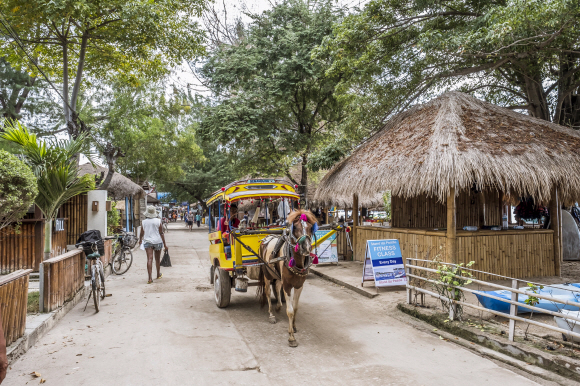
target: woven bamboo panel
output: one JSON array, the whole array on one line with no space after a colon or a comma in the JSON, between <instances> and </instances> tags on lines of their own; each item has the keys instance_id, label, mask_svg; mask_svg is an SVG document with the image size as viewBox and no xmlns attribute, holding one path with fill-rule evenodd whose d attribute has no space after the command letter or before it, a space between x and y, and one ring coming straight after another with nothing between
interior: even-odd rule
<instances>
[{"instance_id":1,"label":"woven bamboo panel","mask_svg":"<svg viewBox=\"0 0 580 386\"><path fill-rule=\"evenodd\" d=\"M68 219L66 226L67 236L66 244L72 245L76 243L76 241L81 234L87 230L88 202L88 196L85 194L81 195L78 195L72 198L60 207L60 217Z\"/></svg>"},{"instance_id":2,"label":"woven bamboo panel","mask_svg":"<svg viewBox=\"0 0 580 386\"><path fill-rule=\"evenodd\" d=\"M26 270L19 270L10 274L0 278L0 306L2 310L2 324L7 345L9 345L24 335L26 324L26 320L28 293L29 274L33 271L28 269Z\"/></svg>"},{"instance_id":3,"label":"woven bamboo panel","mask_svg":"<svg viewBox=\"0 0 580 386\"><path fill-rule=\"evenodd\" d=\"M36 256L35 251L35 222L27 222L20 225L18 231L3 229L0 233L0 273L5 274L22 269L37 269L42 256Z\"/></svg>"},{"instance_id":4,"label":"woven bamboo panel","mask_svg":"<svg viewBox=\"0 0 580 386\"><path fill-rule=\"evenodd\" d=\"M422 195L405 200L399 196L392 196L392 227L403 228L446 228L446 204L438 202L436 198ZM491 190L480 193L475 193L470 190L468 191L463 191L456 197L457 217L457 228L461 230L464 226L501 225L502 210L500 194L496 190Z\"/></svg>"},{"instance_id":5,"label":"woven bamboo panel","mask_svg":"<svg viewBox=\"0 0 580 386\"><path fill-rule=\"evenodd\" d=\"M520 231L503 231L457 232L457 263L467 263L474 261L473 269L505 276L516 278L552 276L556 275L554 259L553 242L553 230L525 230ZM436 258L445 262L446 239L445 232L438 232L410 229L391 229L372 227L356 227L355 260L364 261L366 240L385 239L399 239L403 258L414 258L431 260ZM498 278L490 275L478 274L478 278L484 280L494 280Z\"/></svg>"}]
</instances>

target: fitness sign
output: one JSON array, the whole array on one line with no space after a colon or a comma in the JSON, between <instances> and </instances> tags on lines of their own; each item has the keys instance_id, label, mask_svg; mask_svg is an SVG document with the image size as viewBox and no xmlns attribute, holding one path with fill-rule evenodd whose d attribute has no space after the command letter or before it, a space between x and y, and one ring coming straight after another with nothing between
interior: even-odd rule
<instances>
[{"instance_id":1,"label":"fitness sign","mask_svg":"<svg viewBox=\"0 0 580 386\"><path fill-rule=\"evenodd\" d=\"M368 272L367 264L371 264L374 277L375 287L383 287L397 285L405 285L407 281L400 245L398 240L394 239L386 240L367 240L365 259L365 266L363 270L363 282L366 276L364 272Z\"/></svg>"}]
</instances>

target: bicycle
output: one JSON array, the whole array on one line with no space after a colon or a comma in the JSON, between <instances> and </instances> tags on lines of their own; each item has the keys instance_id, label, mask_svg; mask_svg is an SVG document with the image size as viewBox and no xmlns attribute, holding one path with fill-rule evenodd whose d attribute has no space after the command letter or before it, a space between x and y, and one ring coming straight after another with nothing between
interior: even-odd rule
<instances>
[{"instance_id":1,"label":"bicycle","mask_svg":"<svg viewBox=\"0 0 580 386\"><path fill-rule=\"evenodd\" d=\"M168 233L168 222L169 222L167 218L164 217L162 220L163 231L164 233Z\"/></svg>"},{"instance_id":2,"label":"bicycle","mask_svg":"<svg viewBox=\"0 0 580 386\"><path fill-rule=\"evenodd\" d=\"M105 278L103 264L100 258L100 254L98 251L97 242L83 242L76 244L77 247L82 246L87 246L91 248L93 252L86 256L86 259L91 261L91 290L85 306L85 311L92 294L96 312L99 312L100 300L106 298L105 285Z\"/></svg>"},{"instance_id":3,"label":"bicycle","mask_svg":"<svg viewBox=\"0 0 580 386\"><path fill-rule=\"evenodd\" d=\"M122 233L116 236L115 244L113 247L113 257L110 264L113 272L117 275L121 275L127 272L131 265L132 265L133 257L131 249L134 248L138 240L133 234L122 231Z\"/></svg>"}]
</instances>

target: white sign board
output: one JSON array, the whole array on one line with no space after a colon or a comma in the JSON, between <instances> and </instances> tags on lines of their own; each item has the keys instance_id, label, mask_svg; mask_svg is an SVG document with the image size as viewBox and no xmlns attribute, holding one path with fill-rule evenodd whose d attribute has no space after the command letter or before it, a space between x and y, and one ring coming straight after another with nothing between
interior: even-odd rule
<instances>
[{"instance_id":1,"label":"white sign board","mask_svg":"<svg viewBox=\"0 0 580 386\"><path fill-rule=\"evenodd\" d=\"M338 263L337 240L337 235L336 233L321 243L318 247L318 263ZM319 230L315 232L315 235L318 240L333 230Z\"/></svg>"},{"instance_id":2,"label":"white sign board","mask_svg":"<svg viewBox=\"0 0 580 386\"><path fill-rule=\"evenodd\" d=\"M382 287L398 285L405 285L407 281L402 255L400 248L399 241L395 239L389 239L387 240L368 240L366 249L365 260L370 258L374 277L375 287ZM367 264L365 261L365 269Z\"/></svg>"}]
</instances>

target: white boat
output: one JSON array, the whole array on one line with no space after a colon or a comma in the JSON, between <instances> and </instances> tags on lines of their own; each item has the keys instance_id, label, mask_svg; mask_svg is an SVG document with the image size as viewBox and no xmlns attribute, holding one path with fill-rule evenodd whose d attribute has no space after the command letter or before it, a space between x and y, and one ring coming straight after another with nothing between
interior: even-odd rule
<instances>
[{"instance_id":1,"label":"white boat","mask_svg":"<svg viewBox=\"0 0 580 386\"><path fill-rule=\"evenodd\" d=\"M565 329L580 334L580 322L575 320L565 319L561 317L554 316L554 319L559 328ZM561 313L567 316L573 316L580 319L580 311L563 310L564 309L559 311ZM567 337L563 334L564 340L570 340L576 342L580 342L580 338L572 337Z\"/></svg>"}]
</instances>

